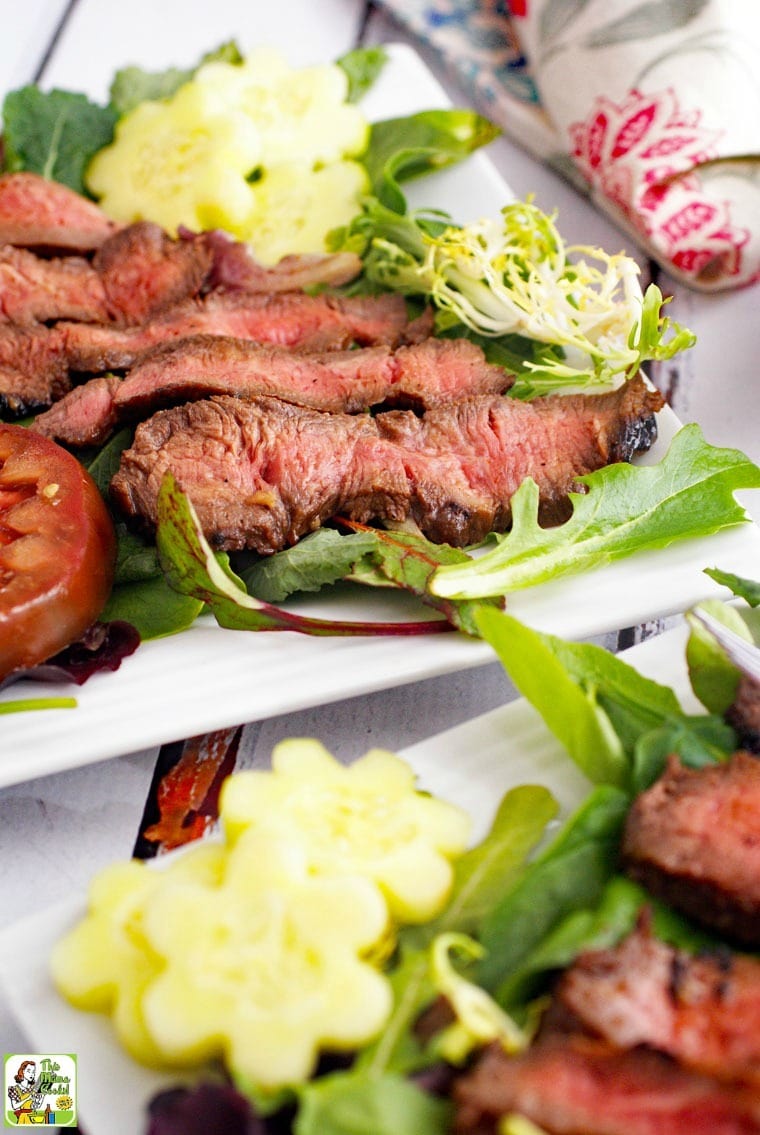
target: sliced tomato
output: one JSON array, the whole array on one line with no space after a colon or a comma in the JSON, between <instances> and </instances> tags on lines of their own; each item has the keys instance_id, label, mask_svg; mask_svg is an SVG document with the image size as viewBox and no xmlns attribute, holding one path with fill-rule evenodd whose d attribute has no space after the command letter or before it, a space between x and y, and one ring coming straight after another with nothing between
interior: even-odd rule
<instances>
[{"instance_id":1,"label":"sliced tomato","mask_svg":"<svg viewBox=\"0 0 760 1135\"><path fill-rule=\"evenodd\" d=\"M0 424L0 679L15 669L39 664L77 639L99 615L109 595L113 579L116 543L113 525L96 485L77 460L55 443L20 426Z\"/></svg>"}]
</instances>

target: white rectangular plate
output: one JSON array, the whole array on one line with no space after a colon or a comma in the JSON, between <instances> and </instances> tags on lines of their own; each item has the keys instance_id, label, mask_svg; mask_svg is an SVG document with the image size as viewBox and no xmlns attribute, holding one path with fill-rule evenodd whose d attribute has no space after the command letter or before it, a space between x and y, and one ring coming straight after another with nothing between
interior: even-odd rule
<instances>
[{"instance_id":1,"label":"white rectangular plate","mask_svg":"<svg viewBox=\"0 0 760 1135\"><path fill-rule=\"evenodd\" d=\"M83 687L47 687L20 682L0 695L0 701L49 693L76 696L79 708L3 716L0 744L0 787L222 727L260 719L486 663L494 659L489 647L456 634L406 638L311 638L294 633L255 633L224 631L208 618L180 635L144 644L115 674L97 674ZM702 573L709 565L752 576L760 559L760 531L748 523L711 538L684 542L660 552L643 554L601 570L518 593L508 601L510 611L534 627L571 638L593 636L680 611L706 595L727 594ZM478 153L461 166L413 184L409 191L411 204L441 207L463 222L496 214L512 194L486 158ZM364 105L369 118L377 119L447 104L444 93L411 48L392 47L390 63ZM294 608L326 616L361 619L420 618L418 608L399 597L356 588L330 600L309 600ZM659 415L659 440L644 460L648 463L661 459L679 423L668 408Z\"/></svg>"},{"instance_id":2,"label":"white rectangular plate","mask_svg":"<svg viewBox=\"0 0 760 1135\"><path fill-rule=\"evenodd\" d=\"M56 994L49 977L49 958L53 945L84 912L84 900L37 913L0 934L0 992L35 1053L74 1052L78 1056L80 1118L90 1135L134 1135L143 1130L146 1103L156 1091L181 1081L181 1077L148 1071L128 1059L114 1039L109 1021L100 1015L76 1012ZM521 784L538 783L551 789L560 804L559 824L584 798L590 787L529 704L519 700L415 745L401 753L417 772L419 787L465 807L474 818L474 839L484 836L504 791ZM626 660L647 676L673 687L688 712L699 711L690 693L684 663L685 629L678 628L623 653Z\"/></svg>"}]
</instances>

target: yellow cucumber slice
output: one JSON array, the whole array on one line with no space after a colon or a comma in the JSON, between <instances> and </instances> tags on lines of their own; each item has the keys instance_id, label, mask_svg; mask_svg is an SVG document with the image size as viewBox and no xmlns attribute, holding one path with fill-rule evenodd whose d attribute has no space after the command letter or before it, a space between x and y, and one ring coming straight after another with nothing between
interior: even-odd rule
<instances>
[{"instance_id":1,"label":"yellow cucumber slice","mask_svg":"<svg viewBox=\"0 0 760 1135\"><path fill-rule=\"evenodd\" d=\"M257 129L247 114L231 108L210 89L189 81L167 102L143 102L118 123L113 143L96 154L87 171L86 182L108 215L120 221L152 220L174 234L180 224L195 230L220 227L237 236L249 228L255 200L247 178L261 161L261 140Z\"/></svg>"},{"instance_id":2,"label":"yellow cucumber slice","mask_svg":"<svg viewBox=\"0 0 760 1135\"><path fill-rule=\"evenodd\" d=\"M224 783L219 808L227 839L233 844L248 828L286 832L293 844L301 846L315 871L334 874L358 874L375 880L385 894L393 918L400 922L423 922L438 914L447 901L453 877L451 860L466 850L471 821L463 810L416 790L414 772L399 756L376 748L348 766L341 765L317 740L292 738L277 745L272 756L272 771L243 771Z\"/></svg>"},{"instance_id":3,"label":"yellow cucumber slice","mask_svg":"<svg viewBox=\"0 0 760 1135\"><path fill-rule=\"evenodd\" d=\"M250 830L230 853L224 885L209 893L187 881L146 905L145 934L166 964L142 997L145 1020L162 1051L176 1060L193 1063L221 1055L234 1075L268 1090L305 1081L315 1069L320 1048L352 1049L372 1039L384 1025L393 1002L388 981L362 957L386 931L387 911L379 890L367 879L310 876L305 860L289 841Z\"/></svg>"},{"instance_id":4,"label":"yellow cucumber slice","mask_svg":"<svg viewBox=\"0 0 760 1135\"><path fill-rule=\"evenodd\" d=\"M365 167L353 161L340 161L313 171L302 165L292 163L271 167L254 186L255 207L250 224L243 237L250 245L255 258L264 265L276 263L281 257L293 252L306 253L322 253L326 252L325 239L331 229L347 224L358 212L360 199L369 186Z\"/></svg>"},{"instance_id":5,"label":"yellow cucumber slice","mask_svg":"<svg viewBox=\"0 0 760 1135\"><path fill-rule=\"evenodd\" d=\"M348 82L345 72L338 65L324 65L293 69L277 51L260 49L251 53L243 64L238 66L222 62L209 63L196 72L195 81L212 89L233 108L244 110L256 125L262 141L262 161L265 167L295 161L311 167L327 164L348 156L356 156L366 148L370 131L367 120L357 106L347 103Z\"/></svg>"}]
</instances>

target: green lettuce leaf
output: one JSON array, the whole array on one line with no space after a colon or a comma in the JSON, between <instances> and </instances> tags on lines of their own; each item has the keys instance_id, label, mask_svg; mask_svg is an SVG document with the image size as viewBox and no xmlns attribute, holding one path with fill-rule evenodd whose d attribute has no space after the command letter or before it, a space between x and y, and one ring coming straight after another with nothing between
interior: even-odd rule
<instances>
[{"instance_id":1,"label":"green lettuce leaf","mask_svg":"<svg viewBox=\"0 0 760 1135\"><path fill-rule=\"evenodd\" d=\"M715 568L707 568L704 572L718 583L728 587L734 595L745 600L748 605L753 608L760 605L760 582L752 580Z\"/></svg>"},{"instance_id":2,"label":"green lettuce leaf","mask_svg":"<svg viewBox=\"0 0 760 1135\"><path fill-rule=\"evenodd\" d=\"M229 41L205 54L195 66L183 69L174 67L157 72L150 72L136 66L129 66L116 71L109 90L111 105L120 118L136 107L141 102L158 100L171 97L182 85L191 80L199 67L206 63L219 61L235 64L242 64L243 58L236 43Z\"/></svg>"},{"instance_id":3,"label":"green lettuce leaf","mask_svg":"<svg viewBox=\"0 0 760 1135\"><path fill-rule=\"evenodd\" d=\"M374 551L376 544L374 532L364 531L343 535L334 529L323 527L304 537L291 547L259 560L246 567L238 568L237 572L250 593L267 602L281 602L295 592L317 592L323 587L340 581L350 574L355 564L366 554Z\"/></svg>"},{"instance_id":4,"label":"green lettuce leaf","mask_svg":"<svg viewBox=\"0 0 760 1135\"><path fill-rule=\"evenodd\" d=\"M427 583L440 564L468 562L467 554L446 544L435 544L413 533L374 529L345 519L343 524L352 531L347 535L341 535L333 529L322 528L305 537L292 547L240 569L238 573L250 593L265 601L279 603L295 592L313 592L343 579L369 586L398 587L415 595L425 604L439 611L452 626L472 636L478 634L473 617L480 604L440 599L430 594ZM488 601L501 607L502 599Z\"/></svg>"},{"instance_id":5,"label":"green lettuce leaf","mask_svg":"<svg viewBox=\"0 0 760 1135\"><path fill-rule=\"evenodd\" d=\"M506 613L482 608L475 620L483 638L491 644L516 688L534 707L578 767L594 783L616 785L626 790L645 788L662 771L668 753L677 752L691 768L726 759L735 746L735 733L718 717L685 715L673 690L641 675L621 658L594 644L569 642L529 628Z\"/></svg>"},{"instance_id":6,"label":"green lettuce leaf","mask_svg":"<svg viewBox=\"0 0 760 1135\"><path fill-rule=\"evenodd\" d=\"M370 177L371 191L385 206L401 215L406 211L406 200L399 183L416 178L458 163L482 146L486 145L500 134L499 128L478 113L465 109L426 110L409 116L383 120L372 125L367 149L362 159Z\"/></svg>"},{"instance_id":7,"label":"green lettuce leaf","mask_svg":"<svg viewBox=\"0 0 760 1135\"><path fill-rule=\"evenodd\" d=\"M342 1073L316 1078L299 1090L300 1107L293 1124L294 1135L446 1135L450 1130L453 1108L450 1102L424 1091L400 1075L387 1074L375 1076L360 1071Z\"/></svg>"},{"instance_id":8,"label":"green lettuce leaf","mask_svg":"<svg viewBox=\"0 0 760 1135\"><path fill-rule=\"evenodd\" d=\"M7 94L3 106L3 161L5 171L31 171L61 183L81 194L87 195L83 174L93 155L112 140L117 115L112 108L98 105L82 94L55 89L44 93L37 86L29 85Z\"/></svg>"},{"instance_id":9,"label":"green lettuce leaf","mask_svg":"<svg viewBox=\"0 0 760 1135\"><path fill-rule=\"evenodd\" d=\"M358 48L348 52L336 60L338 66L342 68L346 74L349 84L347 101L353 103L359 101L375 83L388 61L388 53L382 46L371 46Z\"/></svg>"},{"instance_id":10,"label":"green lettuce leaf","mask_svg":"<svg viewBox=\"0 0 760 1135\"><path fill-rule=\"evenodd\" d=\"M734 702L741 677L741 672L712 634L691 612L686 612L686 618L690 631L686 649L686 657L690 681L693 691L701 703L712 713L723 715ZM752 642L752 635L738 610L718 600L706 600L699 604L696 610L702 609L748 642Z\"/></svg>"},{"instance_id":11,"label":"green lettuce leaf","mask_svg":"<svg viewBox=\"0 0 760 1135\"><path fill-rule=\"evenodd\" d=\"M524 870L530 853L544 836L547 824L556 816L557 805L548 790L540 786L522 786L505 793L486 838L456 861L452 893L447 907L437 919L418 927L404 926L399 933L400 962L389 974L394 996L394 1009L381 1037L358 1055L356 1067L375 1076L388 1072L407 1072L430 1063L434 1057L424 1051L413 1030L418 1014L435 999L435 992L429 972L429 946L437 936L449 932L467 932L476 931Z\"/></svg>"},{"instance_id":12,"label":"green lettuce leaf","mask_svg":"<svg viewBox=\"0 0 760 1135\"><path fill-rule=\"evenodd\" d=\"M573 513L566 523L547 529L538 524L539 489L531 478L525 480L512 498L513 523L511 533L497 539L496 547L468 564L439 567L429 585L435 596L462 599L501 595L558 577L598 567L638 551L665 547L677 540L710 534L750 519L733 495L736 490L760 487L760 469L738 450L717 448L706 443L698 425L692 423L678 430L665 457L656 465L640 466L618 463L578 478L588 491L570 494Z\"/></svg>"},{"instance_id":13,"label":"green lettuce leaf","mask_svg":"<svg viewBox=\"0 0 760 1135\"><path fill-rule=\"evenodd\" d=\"M485 957L477 964L477 980L506 1007L509 1003L500 988L560 920L573 911L597 905L616 864L621 830L630 802L628 795L613 787L601 786L596 788L565 826L550 846L531 863L514 884L494 906L481 926L480 941L486 951Z\"/></svg>"},{"instance_id":14,"label":"green lettuce leaf","mask_svg":"<svg viewBox=\"0 0 760 1135\"><path fill-rule=\"evenodd\" d=\"M399 635L435 633L450 630L449 625L441 620L417 622L356 622L305 617L268 604L248 594L241 582L230 570L227 557L215 556L203 534L192 504L179 487L171 473L166 472L158 496L158 524L156 542L162 568L171 587L182 594L191 596L205 604L221 626L237 630L274 631L290 630L313 635Z\"/></svg>"}]
</instances>

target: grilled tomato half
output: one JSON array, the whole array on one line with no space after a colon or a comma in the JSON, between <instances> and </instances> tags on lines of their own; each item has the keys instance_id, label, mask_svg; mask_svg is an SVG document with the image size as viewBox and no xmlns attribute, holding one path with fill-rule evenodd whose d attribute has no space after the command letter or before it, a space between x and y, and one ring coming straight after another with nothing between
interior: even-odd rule
<instances>
[{"instance_id":1,"label":"grilled tomato half","mask_svg":"<svg viewBox=\"0 0 760 1135\"><path fill-rule=\"evenodd\" d=\"M99 615L109 595L113 579L116 543L112 520L93 480L73 456L55 443L20 426L0 423L0 680L16 669L35 666L78 639Z\"/></svg>"}]
</instances>

